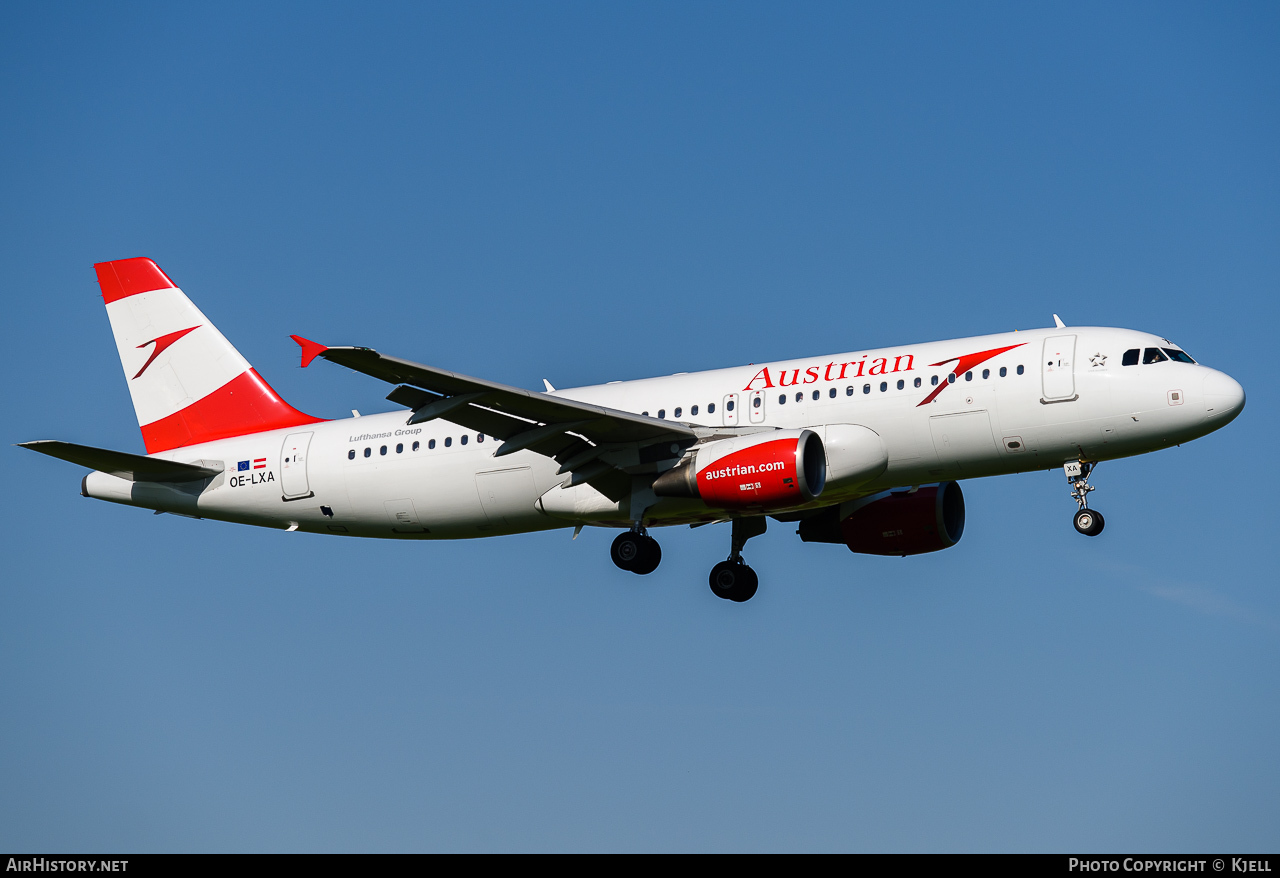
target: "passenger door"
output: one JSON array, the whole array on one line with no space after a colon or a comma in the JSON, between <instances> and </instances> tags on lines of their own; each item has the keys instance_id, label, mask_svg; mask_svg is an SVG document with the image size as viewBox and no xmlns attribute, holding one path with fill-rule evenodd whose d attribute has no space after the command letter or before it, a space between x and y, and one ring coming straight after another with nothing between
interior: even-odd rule
<instances>
[{"instance_id":1,"label":"passenger door","mask_svg":"<svg viewBox=\"0 0 1280 878\"><path fill-rule=\"evenodd\" d=\"M284 440L281 453L281 489L285 500L303 499L314 495L309 486L307 471L307 458L312 432L288 434Z\"/></svg>"},{"instance_id":2,"label":"passenger door","mask_svg":"<svg viewBox=\"0 0 1280 878\"><path fill-rule=\"evenodd\" d=\"M751 423L759 424L764 422L765 418L765 390L757 390L751 392L748 402L749 406L749 419Z\"/></svg>"},{"instance_id":3,"label":"passenger door","mask_svg":"<svg viewBox=\"0 0 1280 878\"><path fill-rule=\"evenodd\" d=\"M1042 369L1043 398L1046 402L1065 401L1076 398L1074 383L1074 355L1077 335L1066 335L1046 338L1043 348Z\"/></svg>"}]
</instances>

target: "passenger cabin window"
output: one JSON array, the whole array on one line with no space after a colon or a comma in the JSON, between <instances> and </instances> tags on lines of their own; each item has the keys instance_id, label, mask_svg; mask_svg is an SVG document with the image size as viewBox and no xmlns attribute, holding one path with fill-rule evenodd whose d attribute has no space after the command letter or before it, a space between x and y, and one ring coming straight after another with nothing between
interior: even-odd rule
<instances>
[{"instance_id":1,"label":"passenger cabin window","mask_svg":"<svg viewBox=\"0 0 1280 878\"><path fill-rule=\"evenodd\" d=\"M795 396L796 402L801 402L803 399L803 392L797 392Z\"/></svg>"},{"instance_id":2,"label":"passenger cabin window","mask_svg":"<svg viewBox=\"0 0 1280 878\"><path fill-rule=\"evenodd\" d=\"M404 447L402 443L397 443L396 448L396 453L398 454L403 453L403 449Z\"/></svg>"},{"instance_id":3,"label":"passenger cabin window","mask_svg":"<svg viewBox=\"0 0 1280 878\"><path fill-rule=\"evenodd\" d=\"M460 444L465 446L468 442L468 434L463 434L460 438Z\"/></svg>"},{"instance_id":4,"label":"passenger cabin window","mask_svg":"<svg viewBox=\"0 0 1280 878\"><path fill-rule=\"evenodd\" d=\"M677 419L681 418L682 412L682 407L678 407L674 409L673 416Z\"/></svg>"},{"instance_id":5,"label":"passenger cabin window","mask_svg":"<svg viewBox=\"0 0 1280 878\"><path fill-rule=\"evenodd\" d=\"M665 419L665 413L666 415L665 409L659 409L657 415L658 419Z\"/></svg>"},{"instance_id":6,"label":"passenger cabin window","mask_svg":"<svg viewBox=\"0 0 1280 878\"><path fill-rule=\"evenodd\" d=\"M1001 367L999 371L999 376L1003 378L1007 376L1007 367Z\"/></svg>"},{"instance_id":7,"label":"passenger cabin window","mask_svg":"<svg viewBox=\"0 0 1280 878\"><path fill-rule=\"evenodd\" d=\"M837 395L837 389L833 386L829 391L829 398L835 399Z\"/></svg>"},{"instance_id":8,"label":"passenger cabin window","mask_svg":"<svg viewBox=\"0 0 1280 878\"><path fill-rule=\"evenodd\" d=\"M444 441L444 447L450 447L452 443L452 437L446 437Z\"/></svg>"},{"instance_id":9,"label":"passenger cabin window","mask_svg":"<svg viewBox=\"0 0 1280 878\"><path fill-rule=\"evenodd\" d=\"M371 448L367 447L364 450L364 457L368 459L371 455Z\"/></svg>"},{"instance_id":10,"label":"passenger cabin window","mask_svg":"<svg viewBox=\"0 0 1280 878\"><path fill-rule=\"evenodd\" d=\"M484 434L480 433L482 434L477 434L477 435L476 439L477 443L482 443L484 440Z\"/></svg>"},{"instance_id":11,"label":"passenger cabin window","mask_svg":"<svg viewBox=\"0 0 1280 878\"><path fill-rule=\"evenodd\" d=\"M955 383L957 377L955 372L948 374L947 379L948 383Z\"/></svg>"},{"instance_id":12,"label":"passenger cabin window","mask_svg":"<svg viewBox=\"0 0 1280 878\"><path fill-rule=\"evenodd\" d=\"M428 441L428 449L430 450L436 448L436 440L433 438Z\"/></svg>"},{"instance_id":13,"label":"passenger cabin window","mask_svg":"<svg viewBox=\"0 0 1280 878\"><path fill-rule=\"evenodd\" d=\"M691 417L697 417L699 410L699 406L695 405L691 407L690 413Z\"/></svg>"},{"instance_id":14,"label":"passenger cabin window","mask_svg":"<svg viewBox=\"0 0 1280 878\"><path fill-rule=\"evenodd\" d=\"M914 387L919 388L922 384L922 380L919 376L914 379Z\"/></svg>"},{"instance_id":15,"label":"passenger cabin window","mask_svg":"<svg viewBox=\"0 0 1280 878\"><path fill-rule=\"evenodd\" d=\"M1164 361L1168 359L1158 348L1145 348L1142 363L1145 364L1152 364Z\"/></svg>"},{"instance_id":16,"label":"passenger cabin window","mask_svg":"<svg viewBox=\"0 0 1280 878\"><path fill-rule=\"evenodd\" d=\"M973 381L973 375L972 371L967 371L965 374L965 381Z\"/></svg>"},{"instance_id":17,"label":"passenger cabin window","mask_svg":"<svg viewBox=\"0 0 1280 878\"><path fill-rule=\"evenodd\" d=\"M356 456L355 449L350 449L348 455L348 459L354 460Z\"/></svg>"},{"instance_id":18,"label":"passenger cabin window","mask_svg":"<svg viewBox=\"0 0 1280 878\"><path fill-rule=\"evenodd\" d=\"M871 391L871 384L864 384L863 393L868 395Z\"/></svg>"},{"instance_id":19,"label":"passenger cabin window","mask_svg":"<svg viewBox=\"0 0 1280 878\"><path fill-rule=\"evenodd\" d=\"M780 394L778 401L779 405L784 405L787 400L786 394Z\"/></svg>"},{"instance_id":20,"label":"passenger cabin window","mask_svg":"<svg viewBox=\"0 0 1280 878\"><path fill-rule=\"evenodd\" d=\"M420 449L420 444L417 440L412 443L412 451L416 452Z\"/></svg>"},{"instance_id":21,"label":"passenger cabin window","mask_svg":"<svg viewBox=\"0 0 1280 878\"><path fill-rule=\"evenodd\" d=\"M887 382L881 382L879 388L881 392L886 392L888 388Z\"/></svg>"},{"instance_id":22,"label":"passenger cabin window","mask_svg":"<svg viewBox=\"0 0 1280 878\"><path fill-rule=\"evenodd\" d=\"M905 385L904 380L900 379L897 382L897 389L900 390L904 389Z\"/></svg>"},{"instance_id":23,"label":"passenger cabin window","mask_svg":"<svg viewBox=\"0 0 1280 878\"><path fill-rule=\"evenodd\" d=\"M855 391L855 387L851 385L846 387L846 396L850 396L854 395Z\"/></svg>"},{"instance_id":24,"label":"passenger cabin window","mask_svg":"<svg viewBox=\"0 0 1280 878\"><path fill-rule=\"evenodd\" d=\"M1183 351L1171 348L1162 348L1163 352L1168 355L1171 360L1189 364L1195 364L1195 361Z\"/></svg>"},{"instance_id":25,"label":"passenger cabin window","mask_svg":"<svg viewBox=\"0 0 1280 878\"><path fill-rule=\"evenodd\" d=\"M820 399L820 391L815 389L812 393L812 398L815 402Z\"/></svg>"},{"instance_id":26,"label":"passenger cabin window","mask_svg":"<svg viewBox=\"0 0 1280 878\"><path fill-rule=\"evenodd\" d=\"M707 410L708 414L714 414L715 410L715 405L716 404L712 403L707 405ZM696 415L696 410L695 413Z\"/></svg>"},{"instance_id":27,"label":"passenger cabin window","mask_svg":"<svg viewBox=\"0 0 1280 878\"><path fill-rule=\"evenodd\" d=\"M939 379L937 375L933 375L931 378L931 386L935 386L939 384Z\"/></svg>"},{"instance_id":28,"label":"passenger cabin window","mask_svg":"<svg viewBox=\"0 0 1280 878\"><path fill-rule=\"evenodd\" d=\"M1122 366L1128 366L1137 365L1139 361L1140 349L1134 348L1125 351L1122 358Z\"/></svg>"},{"instance_id":29,"label":"passenger cabin window","mask_svg":"<svg viewBox=\"0 0 1280 878\"><path fill-rule=\"evenodd\" d=\"M380 455L385 456L387 453L387 446L384 445L380 447L380 452L379 450Z\"/></svg>"},{"instance_id":30,"label":"passenger cabin window","mask_svg":"<svg viewBox=\"0 0 1280 878\"><path fill-rule=\"evenodd\" d=\"M1016 371L1017 374L1020 375L1024 374L1024 366L1020 364L1017 366Z\"/></svg>"},{"instance_id":31,"label":"passenger cabin window","mask_svg":"<svg viewBox=\"0 0 1280 878\"><path fill-rule=\"evenodd\" d=\"M982 377L984 380L990 378L990 370L985 368L982 372Z\"/></svg>"}]
</instances>

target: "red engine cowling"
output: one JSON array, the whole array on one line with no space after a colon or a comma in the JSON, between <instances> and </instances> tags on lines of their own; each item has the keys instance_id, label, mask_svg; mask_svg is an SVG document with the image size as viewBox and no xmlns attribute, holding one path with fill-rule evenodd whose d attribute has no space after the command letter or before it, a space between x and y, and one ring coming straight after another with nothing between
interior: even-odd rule
<instances>
[{"instance_id":1,"label":"red engine cowling","mask_svg":"<svg viewBox=\"0 0 1280 878\"><path fill-rule=\"evenodd\" d=\"M843 543L855 553L904 556L936 551L955 545L962 536L965 520L964 500L960 486L954 481L919 488L914 492L905 491L891 492L862 500L841 520L838 506L802 522L799 531L802 540Z\"/></svg>"},{"instance_id":2,"label":"red engine cowling","mask_svg":"<svg viewBox=\"0 0 1280 878\"><path fill-rule=\"evenodd\" d=\"M726 509L781 509L806 503L820 496L826 479L826 459L822 441L816 433L808 430L769 431L770 432L714 441L698 447L692 459L665 473L654 482L653 489L657 496L701 498L710 507Z\"/></svg>"}]
</instances>

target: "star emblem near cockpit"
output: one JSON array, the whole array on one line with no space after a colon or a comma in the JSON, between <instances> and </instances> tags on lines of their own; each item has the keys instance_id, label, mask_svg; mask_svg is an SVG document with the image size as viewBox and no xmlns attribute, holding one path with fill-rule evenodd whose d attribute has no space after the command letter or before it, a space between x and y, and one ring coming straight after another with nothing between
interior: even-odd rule
<instances>
[{"instance_id":1,"label":"star emblem near cockpit","mask_svg":"<svg viewBox=\"0 0 1280 878\"><path fill-rule=\"evenodd\" d=\"M1091 365L1095 367L1105 366L1107 356L1099 352L1090 357Z\"/></svg>"}]
</instances>

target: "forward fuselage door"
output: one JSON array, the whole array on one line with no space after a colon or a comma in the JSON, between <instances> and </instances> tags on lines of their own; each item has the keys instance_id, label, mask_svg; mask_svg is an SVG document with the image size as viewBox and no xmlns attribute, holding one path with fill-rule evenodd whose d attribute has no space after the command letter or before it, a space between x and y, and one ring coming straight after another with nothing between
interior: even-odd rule
<instances>
[{"instance_id":1,"label":"forward fuselage door","mask_svg":"<svg viewBox=\"0 0 1280 878\"><path fill-rule=\"evenodd\" d=\"M301 499L312 495L309 485L307 470L307 457L313 432L293 433L285 437L281 453L281 489L285 500Z\"/></svg>"},{"instance_id":2,"label":"forward fuselage door","mask_svg":"<svg viewBox=\"0 0 1280 878\"><path fill-rule=\"evenodd\" d=\"M751 392L749 399L749 418L751 423L763 423L765 419L765 390L757 390Z\"/></svg>"},{"instance_id":3,"label":"forward fuselage door","mask_svg":"<svg viewBox=\"0 0 1280 878\"><path fill-rule=\"evenodd\" d=\"M1077 335L1065 335L1046 338L1043 346L1042 369L1043 392L1045 401L1059 401L1074 398L1076 394L1074 384L1074 355Z\"/></svg>"}]
</instances>

